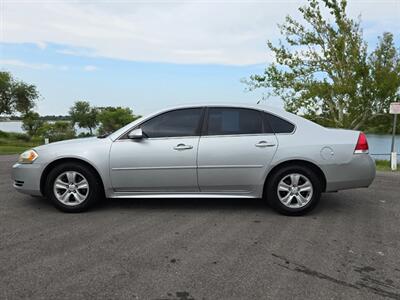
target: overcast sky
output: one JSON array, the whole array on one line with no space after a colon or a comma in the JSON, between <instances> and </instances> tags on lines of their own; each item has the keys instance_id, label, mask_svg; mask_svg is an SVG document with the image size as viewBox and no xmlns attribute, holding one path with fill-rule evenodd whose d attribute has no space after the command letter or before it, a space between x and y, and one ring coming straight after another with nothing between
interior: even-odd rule
<instances>
[{"instance_id":1,"label":"overcast sky","mask_svg":"<svg viewBox=\"0 0 400 300\"><path fill-rule=\"evenodd\" d=\"M276 24L281 23L286 15L299 16L297 8L306 1L132 1L123 0L73 1L44 0L38 1L0 0L0 69L10 71L19 79L36 84L42 96L37 109L42 114L65 114L74 101L83 99L100 106L111 105L132 107L136 113L143 114L169 105L192 102L216 101L247 102L255 103L262 96L262 91L247 92L240 79L263 71L264 67L272 58L266 47L266 40L276 41L280 36ZM371 49L376 45L377 36L388 30L394 33L397 45L400 45L400 0L349 0L349 14L355 17L361 14L364 35ZM273 98L268 100L270 105L281 106L281 100Z\"/></svg>"}]
</instances>

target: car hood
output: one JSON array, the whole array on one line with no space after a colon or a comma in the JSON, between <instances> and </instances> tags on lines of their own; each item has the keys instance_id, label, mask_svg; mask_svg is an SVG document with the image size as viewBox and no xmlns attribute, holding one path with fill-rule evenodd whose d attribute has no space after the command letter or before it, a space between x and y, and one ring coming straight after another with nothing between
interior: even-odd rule
<instances>
[{"instance_id":1,"label":"car hood","mask_svg":"<svg viewBox=\"0 0 400 300\"><path fill-rule=\"evenodd\" d=\"M101 143L102 139L100 139L96 137L89 137L87 138L80 138L67 140L49 143L49 144L39 146L34 148L34 149L39 151L48 150L55 148L68 146L69 147L77 146L78 147L87 146L88 144Z\"/></svg>"},{"instance_id":2,"label":"car hood","mask_svg":"<svg viewBox=\"0 0 400 300\"><path fill-rule=\"evenodd\" d=\"M88 162L94 161L100 157L101 161L106 161L112 141L112 140L108 138L103 138L92 137L88 138L82 138L51 143L49 144L36 147L33 149L39 154L37 161L34 163L41 164L46 164L52 161L63 158L72 158L81 159Z\"/></svg>"}]
</instances>

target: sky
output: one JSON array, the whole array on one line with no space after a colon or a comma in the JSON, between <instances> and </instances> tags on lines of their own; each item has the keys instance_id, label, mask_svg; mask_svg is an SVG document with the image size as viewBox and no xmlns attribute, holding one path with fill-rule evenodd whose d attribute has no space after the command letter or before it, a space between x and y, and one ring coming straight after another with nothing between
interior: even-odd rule
<instances>
[{"instance_id":1,"label":"sky","mask_svg":"<svg viewBox=\"0 0 400 300\"><path fill-rule=\"evenodd\" d=\"M120 106L133 108L134 113L143 115L162 108L183 103L220 102L230 102L255 103L263 97L264 90L248 91L241 80L253 74L260 74L273 59L266 46L267 39L277 43L280 36L277 24L283 22L286 14L300 18L298 7L305 4L305 0L262 1L214 0L181 1L75 0L0 0L0 70L10 71L16 78L36 85L41 95L36 110L41 114L66 114L75 101L85 100L96 106ZM379 35L388 30L395 35L396 46L400 46L400 0L348 0L348 13L355 18L361 15L364 36L371 49L375 47ZM282 101L276 97L271 97L265 100L268 105L282 107Z\"/></svg>"}]
</instances>

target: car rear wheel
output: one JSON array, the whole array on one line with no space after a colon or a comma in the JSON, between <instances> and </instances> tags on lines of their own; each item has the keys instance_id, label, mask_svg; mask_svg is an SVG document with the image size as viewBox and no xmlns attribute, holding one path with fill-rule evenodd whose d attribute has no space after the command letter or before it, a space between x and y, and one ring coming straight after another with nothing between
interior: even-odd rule
<instances>
[{"instance_id":1,"label":"car rear wheel","mask_svg":"<svg viewBox=\"0 0 400 300\"><path fill-rule=\"evenodd\" d=\"M287 166L277 170L273 173L266 186L266 192L267 200L273 209L281 213L287 215L303 215L313 209L318 204L322 190L320 181L317 175L309 168L300 165L298 166Z\"/></svg>"},{"instance_id":2,"label":"car rear wheel","mask_svg":"<svg viewBox=\"0 0 400 300\"><path fill-rule=\"evenodd\" d=\"M102 197L102 192L101 184L92 170L85 166L77 163L66 163L56 166L49 174L46 183L46 195L57 208L65 212L80 212L86 210L98 200Z\"/></svg>"}]
</instances>

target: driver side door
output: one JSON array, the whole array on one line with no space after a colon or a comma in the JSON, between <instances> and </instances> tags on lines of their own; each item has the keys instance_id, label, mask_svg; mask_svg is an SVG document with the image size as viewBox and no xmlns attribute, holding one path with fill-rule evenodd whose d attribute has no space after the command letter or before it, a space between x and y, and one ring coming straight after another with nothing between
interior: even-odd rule
<instances>
[{"instance_id":1,"label":"driver side door","mask_svg":"<svg viewBox=\"0 0 400 300\"><path fill-rule=\"evenodd\" d=\"M203 107L173 110L156 116L139 125L143 133L143 139L129 139L127 134L114 142L111 149L110 156L111 179L113 187L116 192L158 193L191 193L199 191L197 180L197 152L199 140L200 129L203 117Z\"/></svg>"}]
</instances>

